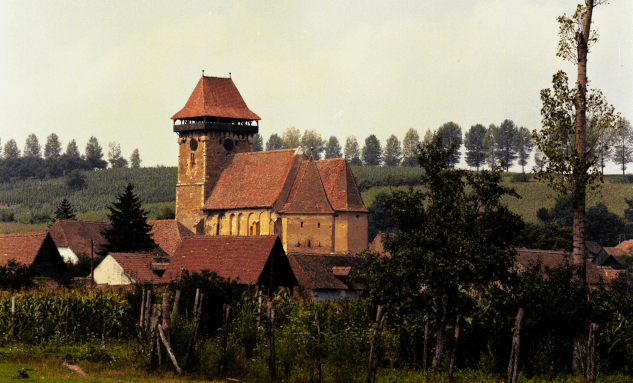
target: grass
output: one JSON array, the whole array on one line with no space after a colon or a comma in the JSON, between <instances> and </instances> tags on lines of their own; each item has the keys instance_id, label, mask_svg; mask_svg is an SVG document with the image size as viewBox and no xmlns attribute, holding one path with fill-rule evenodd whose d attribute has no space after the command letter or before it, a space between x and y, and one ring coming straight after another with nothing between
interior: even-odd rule
<instances>
[{"instance_id":1,"label":"grass","mask_svg":"<svg viewBox=\"0 0 633 383\"><path fill-rule=\"evenodd\" d=\"M42 232L48 230L48 224L28 224L13 222L0 222L0 234L22 233L35 232Z\"/></svg>"}]
</instances>

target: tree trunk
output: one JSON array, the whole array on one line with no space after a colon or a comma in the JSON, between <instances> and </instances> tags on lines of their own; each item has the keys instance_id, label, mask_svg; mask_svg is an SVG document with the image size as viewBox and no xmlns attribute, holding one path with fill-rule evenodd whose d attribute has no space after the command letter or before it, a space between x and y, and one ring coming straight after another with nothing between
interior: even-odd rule
<instances>
[{"instance_id":1,"label":"tree trunk","mask_svg":"<svg viewBox=\"0 0 633 383\"><path fill-rule=\"evenodd\" d=\"M227 304L223 304L223 329L222 344L220 360L219 371L220 375L224 374L225 367L226 361L226 353L230 320L230 311L231 307Z\"/></svg>"},{"instance_id":2,"label":"tree trunk","mask_svg":"<svg viewBox=\"0 0 633 383\"><path fill-rule=\"evenodd\" d=\"M176 359L174 354L170 346L170 344L163 330L162 326L159 323L157 327L158 328L158 332L162 341L171 360L178 373L182 373L182 371L179 366Z\"/></svg>"},{"instance_id":3,"label":"tree trunk","mask_svg":"<svg viewBox=\"0 0 633 383\"><path fill-rule=\"evenodd\" d=\"M452 350L450 364L449 363L448 383L452 383L453 379L454 370L456 359L456 354L458 345L460 326L461 319L461 315L457 315L455 326L454 344Z\"/></svg>"},{"instance_id":4,"label":"tree trunk","mask_svg":"<svg viewBox=\"0 0 633 383\"><path fill-rule=\"evenodd\" d=\"M423 354L422 365L423 369L426 369L427 365L427 357L428 351L427 353L428 342L429 328L429 324L430 316L428 311L426 311L425 316L425 324L424 337L423 350Z\"/></svg>"},{"instance_id":5,"label":"tree trunk","mask_svg":"<svg viewBox=\"0 0 633 383\"><path fill-rule=\"evenodd\" d=\"M384 311L381 305L378 306L376 321L372 339L369 360L368 372L368 376L367 383L375 383L375 377L377 368L378 352L380 341L381 334L384 323Z\"/></svg>"},{"instance_id":6,"label":"tree trunk","mask_svg":"<svg viewBox=\"0 0 633 383\"><path fill-rule=\"evenodd\" d=\"M588 342L587 353L587 362L586 383L595 383L596 379L596 371L595 367L596 355L596 337L598 329L598 325L593 322L590 326L590 330Z\"/></svg>"},{"instance_id":7,"label":"tree trunk","mask_svg":"<svg viewBox=\"0 0 633 383\"><path fill-rule=\"evenodd\" d=\"M514 332L512 344L510 362L509 361L507 383L516 383L518 376L518 368L520 353L520 335L521 325L522 319L524 315L524 309L520 308L516 317L515 322Z\"/></svg>"},{"instance_id":8,"label":"tree trunk","mask_svg":"<svg viewBox=\"0 0 633 383\"><path fill-rule=\"evenodd\" d=\"M438 366L441 360L443 349L443 340L444 336L443 331L444 331L446 315L438 323L435 353L432 364L433 369Z\"/></svg>"}]
</instances>

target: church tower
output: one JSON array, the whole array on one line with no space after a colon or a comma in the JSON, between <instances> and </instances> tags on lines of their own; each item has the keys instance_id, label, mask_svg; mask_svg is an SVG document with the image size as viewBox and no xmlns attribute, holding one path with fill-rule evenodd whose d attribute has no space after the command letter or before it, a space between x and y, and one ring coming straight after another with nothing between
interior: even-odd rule
<instances>
[{"instance_id":1,"label":"church tower","mask_svg":"<svg viewBox=\"0 0 633 383\"><path fill-rule=\"evenodd\" d=\"M178 178L176 190L176 220L197 234L204 234L204 217L202 209L221 173L232 162L234 154L252 152L253 134L258 133L258 122L261 118L248 108L231 78L208 77L203 74L183 109L173 116L173 129L178 135L179 154L178 159Z\"/></svg>"}]
</instances>

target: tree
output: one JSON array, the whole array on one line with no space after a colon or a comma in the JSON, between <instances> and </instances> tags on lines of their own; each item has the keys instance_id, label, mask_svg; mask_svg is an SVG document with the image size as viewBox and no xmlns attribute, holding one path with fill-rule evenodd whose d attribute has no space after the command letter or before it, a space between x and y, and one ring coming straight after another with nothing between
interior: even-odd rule
<instances>
[{"instance_id":1,"label":"tree","mask_svg":"<svg viewBox=\"0 0 633 383\"><path fill-rule=\"evenodd\" d=\"M349 136L346 140L345 151L344 149L345 157L351 165L362 165L360 158L360 151L359 146L357 140L355 136Z\"/></svg>"},{"instance_id":2,"label":"tree","mask_svg":"<svg viewBox=\"0 0 633 383\"><path fill-rule=\"evenodd\" d=\"M534 144L531 132L525 127L520 127L517 131L514 138L514 144L517 151L518 162L522 167L522 172L525 172L524 168L527 164L533 149Z\"/></svg>"},{"instance_id":3,"label":"tree","mask_svg":"<svg viewBox=\"0 0 633 383\"><path fill-rule=\"evenodd\" d=\"M615 137L615 144L613 153L614 161L620 166L623 176L623 182L626 182L625 173L627 168L627 164L633 162L633 130L631 127L630 122L626 119L621 119L617 125Z\"/></svg>"},{"instance_id":4,"label":"tree","mask_svg":"<svg viewBox=\"0 0 633 383\"><path fill-rule=\"evenodd\" d=\"M4 150L4 158L9 159L15 159L20 158L21 154L19 150L15 140L11 139L5 143Z\"/></svg>"},{"instance_id":5,"label":"tree","mask_svg":"<svg viewBox=\"0 0 633 383\"><path fill-rule=\"evenodd\" d=\"M399 166L402 159L402 152L399 140L396 136L392 134L387 140L384 151L384 162L386 166Z\"/></svg>"},{"instance_id":6,"label":"tree","mask_svg":"<svg viewBox=\"0 0 633 383\"><path fill-rule=\"evenodd\" d=\"M464 145L466 149L466 154L465 159L467 164L471 167L475 167L478 172L480 167L484 165L485 159L485 148L484 141L486 134L486 128L480 124L472 125L469 131L465 133Z\"/></svg>"},{"instance_id":7,"label":"tree","mask_svg":"<svg viewBox=\"0 0 633 383\"><path fill-rule=\"evenodd\" d=\"M87 143L85 151L85 159L91 169L105 169L107 166L107 162L101 158L103 158L102 147L100 146L96 137L91 136Z\"/></svg>"},{"instance_id":8,"label":"tree","mask_svg":"<svg viewBox=\"0 0 633 383\"><path fill-rule=\"evenodd\" d=\"M534 171L543 171L545 165L544 156L543 152L537 149L534 156L535 166Z\"/></svg>"},{"instance_id":9,"label":"tree","mask_svg":"<svg viewBox=\"0 0 633 383\"><path fill-rule=\"evenodd\" d=\"M327 144L325 150L325 158L327 159L340 158L342 157L341 148L338 138L335 136L330 136Z\"/></svg>"},{"instance_id":10,"label":"tree","mask_svg":"<svg viewBox=\"0 0 633 383\"><path fill-rule=\"evenodd\" d=\"M410 128L405 135L403 142L403 158L402 165L404 166L411 167L418 166L417 158L418 156L418 147L420 143L420 139L416 129Z\"/></svg>"},{"instance_id":11,"label":"tree","mask_svg":"<svg viewBox=\"0 0 633 383\"><path fill-rule=\"evenodd\" d=\"M605 204L601 202L596 205L588 208L586 212L586 239L597 243L602 246L609 247L617 246L620 242L620 237L624 235L627 231L625 222L621 217L614 213L609 211Z\"/></svg>"},{"instance_id":12,"label":"tree","mask_svg":"<svg viewBox=\"0 0 633 383\"><path fill-rule=\"evenodd\" d=\"M133 168L140 168L140 165L142 161L140 157L139 151L138 148L135 148L132 153L130 157L130 166Z\"/></svg>"},{"instance_id":13,"label":"tree","mask_svg":"<svg viewBox=\"0 0 633 383\"><path fill-rule=\"evenodd\" d=\"M505 119L495 132L494 136L500 162L501 166L505 168L507 172L517 158L517 150L515 144L515 136L518 130L518 129L512 120Z\"/></svg>"},{"instance_id":14,"label":"tree","mask_svg":"<svg viewBox=\"0 0 633 383\"><path fill-rule=\"evenodd\" d=\"M372 134L365 139L365 144L362 149L362 160L364 165L369 166L380 166L383 157L382 148L380 142L375 135Z\"/></svg>"},{"instance_id":15,"label":"tree","mask_svg":"<svg viewBox=\"0 0 633 383\"><path fill-rule=\"evenodd\" d=\"M112 168L122 168L127 167L128 163L126 159L122 157L121 152L120 144L116 142L110 142L109 145L108 160Z\"/></svg>"},{"instance_id":16,"label":"tree","mask_svg":"<svg viewBox=\"0 0 633 383\"><path fill-rule=\"evenodd\" d=\"M391 197L391 193L385 191L381 191L376 195L374 200L368 208L369 212L368 223L368 238L374 238L379 232L386 233L396 233L397 229L392 222L392 216L391 209L385 205L384 201L389 199Z\"/></svg>"},{"instance_id":17,"label":"tree","mask_svg":"<svg viewBox=\"0 0 633 383\"><path fill-rule=\"evenodd\" d=\"M87 185L84 177L81 171L77 170L72 170L68 175L66 181L66 186L71 190L76 191L84 189Z\"/></svg>"},{"instance_id":18,"label":"tree","mask_svg":"<svg viewBox=\"0 0 633 383\"><path fill-rule=\"evenodd\" d=\"M51 133L47 138L47 141L45 145L44 152L44 159L53 158L59 158L61 152L62 146L57 135L55 133Z\"/></svg>"},{"instance_id":19,"label":"tree","mask_svg":"<svg viewBox=\"0 0 633 383\"><path fill-rule=\"evenodd\" d=\"M65 219L76 220L76 216L73 208L69 201L65 198L64 197L60 204L57 208L54 214L54 221L60 219Z\"/></svg>"},{"instance_id":20,"label":"tree","mask_svg":"<svg viewBox=\"0 0 633 383\"><path fill-rule=\"evenodd\" d=\"M149 252L157 246L152 237L149 233L152 227L147 224L146 213L142 208L141 202L134 192L134 186L129 182L124 191L116 197L116 201L108 208L109 212L108 217L112 227L107 229L103 233L107 243L103 248L101 255L106 255L113 252L123 252L127 253L138 252Z\"/></svg>"},{"instance_id":21,"label":"tree","mask_svg":"<svg viewBox=\"0 0 633 383\"><path fill-rule=\"evenodd\" d=\"M313 156L316 160L320 160L321 154L325 149L325 141L322 139L320 134L315 130L306 130L303 135L301 141L301 145L306 153Z\"/></svg>"},{"instance_id":22,"label":"tree","mask_svg":"<svg viewBox=\"0 0 633 383\"><path fill-rule=\"evenodd\" d=\"M27 138L25 144L24 152L24 157L41 158L41 146L36 135L32 133Z\"/></svg>"},{"instance_id":23,"label":"tree","mask_svg":"<svg viewBox=\"0 0 633 383\"><path fill-rule=\"evenodd\" d=\"M532 249L549 250L559 250L572 251L572 231L571 227L561 227L553 222L543 224L526 223L524 228L514 241L516 247L524 247Z\"/></svg>"},{"instance_id":24,"label":"tree","mask_svg":"<svg viewBox=\"0 0 633 383\"><path fill-rule=\"evenodd\" d=\"M252 152L258 152L263 151L264 147L263 146L263 138L259 133L255 133L253 136Z\"/></svg>"},{"instance_id":25,"label":"tree","mask_svg":"<svg viewBox=\"0 0 633 383\"><path fill-rule=\"evenodd\" d=\"M282 139L277 135L279 134L273 133L269 138L266 144L266 151L278 150L283 149L283 143Z\"/></svg>"},{"instance_id":26,"label":"tree","mask_svg":"<svg viewBox=\"0 0 633 383\"><path fill-rule=\"evenodd\" d=\"M283 149L295 149L301 147L301 134L300 130L294 127L288 127L282 136L282 141Z\"/></svg>"},{"instance_id":27,"label":"tree","mask_svg":"<svg viewBox=\"0 0 633 383\"><path fill-rule=\"evenodd\" d=\"M165 206L161 211L156 217L156 220L164 220L175 219L175 210L168 206Z\"/></svg>"},{"instance_id":28,"label":"tree","mask_svg":"<svg viewBox=\"0 0 633 383\"><path fill-rule=\"evenodd\" d=\"M451 152L456 149L456 143L448 150L443 149L444 141L441 133L434 137L430 143L421 143L419 161L425 171L421 177L426 189L395 190L385 204L391 209L393 222L399 233L385 242L385 248L392 256L387 257L365 251L367 274L361 279L365 287L363 293L375 304L385 305L387 310L404 302L413 302L413 307L424 310L431 304L438 330L438 344L441 355L442 335L449 317L456 313L463 313L463 303L467 295L486 289L498 283L507 284L510 280L515 254L511 244L523 226L520 216L510 211L502 200L506 196L520 197L516 192L501 185L499 170L474 173L463 169L449 169Z\"/></svg>"},{"instance_id":29,"label":"tree","mask_svg":"<svg viewBox=\"0 0 633 383\"><path fill-rule=\"evenodd\" d=\"M457 124L453 122L448 122L439 127L436 134L440 134L443 138L443 146L444 150L448 150L455 142L455 150L451 151L448 159L449 163L448 164L449 168L454 168L459 163L461 155L460 148L462 144L462 132L461 127Z\"/></svg>"},{"instance_id":30,"label":"tree","mask_svg":"<svg viewBox=\"0 0 633 383\"><path fill-rule=\"evenodd\" d=\"M71 157L78 158L82 157L81 156L79 152L79 149L74 139L73 139L68 143L65 154Z\"/></svg>"},{"instance_id":31,"label":"tree","mask_svg":"<svg viewBox=\"0 0 633 383\"><path fill-rule=\"evenodd\" d=\"M492 168L499 165L500 161L500 154L496 139L496 135L498 134L499 128L492 123L487 130L484 139L485 162Z\"/></svg>"}]
</instances>

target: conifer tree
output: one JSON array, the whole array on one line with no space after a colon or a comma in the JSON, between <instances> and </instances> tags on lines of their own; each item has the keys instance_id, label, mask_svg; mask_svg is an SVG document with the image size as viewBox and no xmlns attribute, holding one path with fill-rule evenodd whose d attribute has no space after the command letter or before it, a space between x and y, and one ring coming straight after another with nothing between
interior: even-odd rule
<instances>
[{"instance_id":1,"label":"conifer tree","mask_svg":"<svg viewBox=\"0 0 633 383\"><path fill-rule=\"evenodd\" d=\"M108 215L111 224L111 228L107 229L103 233L107 242L101 255L106 255L112 252L149 252L157 246L152 237L149 233L152 227L147 224L146 211L142 207L139 197L135 195L133 185L129 182L125 191L118 195L117 199L109 209L110 213Z\"/></svg>"},{"instance_id":2,"label":"conifer tree","mask_svg":"<svg viewBox=\"0 0 633 383\"><path fill-rule=\"evenodd\" d=\"M259 133L255 133L253 136L252 152L256 152L263 151L264 147L263 146L263 138Z\"/></svg>"},{"instance_id":3,"label":"conifer tree","mask_svg":"<svg viewBox=\"0 0 633 383\"><path fill-rule=\"evenodd\" d=\"M55 221L59 219L65 219L76 220L76 216L73 208L68 199L64 198L56 209L55 214L53 220Z\"/></svg>"},{"instance_id":4,"label":"conifer tree","mask_svg":"<svg viewBox=\"0 0 633 383\"><path fill-rule=\"evenodd\" d=\"M365 139L365 144L362 149L362 156L363 164L367 166L380 166L382 162L383 155L383 151L380 142L376 136L372 134Z\"/></svg>"}]
</instances>

